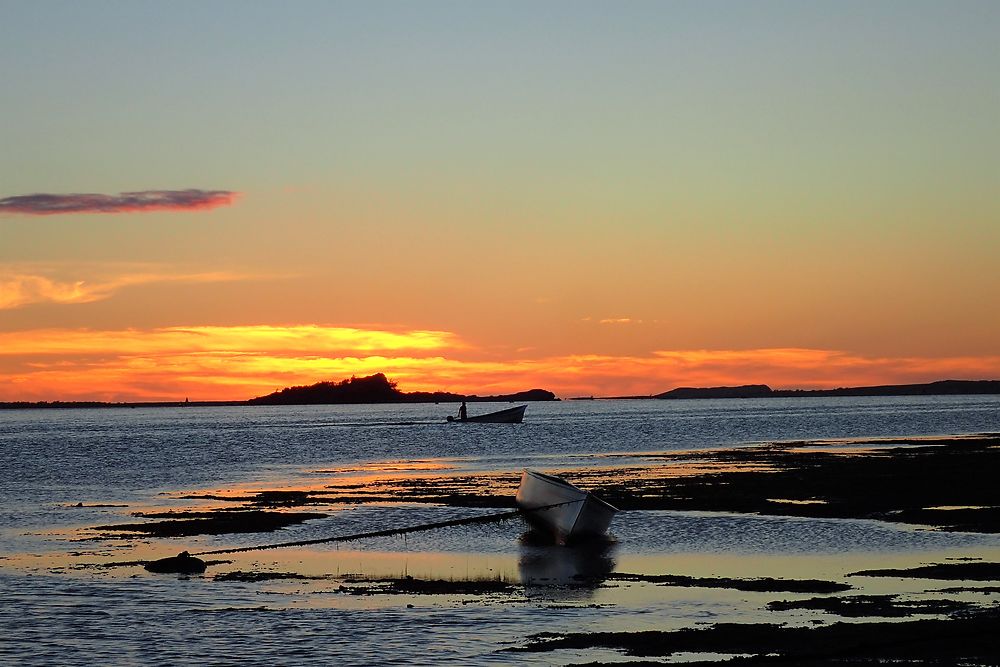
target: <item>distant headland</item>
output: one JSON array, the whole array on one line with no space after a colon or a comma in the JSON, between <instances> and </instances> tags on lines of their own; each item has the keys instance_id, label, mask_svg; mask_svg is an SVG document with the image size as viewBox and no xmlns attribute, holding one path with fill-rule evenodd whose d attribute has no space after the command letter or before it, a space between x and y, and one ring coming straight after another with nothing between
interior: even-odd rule
<instances>
[{"instance_id":1,"label":"distant headland","mask_svg":"<svg viewBox=\"0 0 1000 667\"><path fill-rule=\"evenodd\" d=\"M1000 380L943 380L930 383L874 386L808 390L798 389L772 389L764 384L726 387L698 388L680 387L648 398L665 399L752 398L811 397L846 396L851 397L878 396L915 396L1000 394Z\"/></svg>"},{"instance_id":2,"label":"distant headland","mask_svg":"<svg viewBox=\"0 0 1000 667\"><path fill-rule=\"evenodd\" d=\"M70 408L235 406L413 403L559 401L554 392L542 389L534 389L508 394L482 396L439 391L431 392L403 392L381 372L367 377L352 377L338 382L324 381L312 385L290 387L262 396L240 401L171 401L125 402L80 401L0 402L0 409L21 409ZM657 399L668 400L777 398L800 397L833 397L966 395L1000 394L1000 380L943 380L929 383L836 388L832 389L773 389L763 384L701 388L681 387L654 395L603 397L585 396L568 400Z\"/></svg>"}]
</instances>

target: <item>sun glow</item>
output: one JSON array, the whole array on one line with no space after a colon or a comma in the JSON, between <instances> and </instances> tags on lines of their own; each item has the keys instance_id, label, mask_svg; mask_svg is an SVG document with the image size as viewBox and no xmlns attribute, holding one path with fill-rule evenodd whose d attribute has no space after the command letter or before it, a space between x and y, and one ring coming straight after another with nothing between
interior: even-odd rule
<instances>
[{"instance_id":1,"label":"sun glow","mask_svg":"<svg viewBox=\"0 0 1000 667\"><path fill-rule=\"evenodd\" d=\"M0 400L95 400L118 401L165 400L242 400L284 388L382 372L397 382L402 391L450 391L458 393L508 393L533 388L551 389L560 396L648 396L680 386L719 386L758 383L778 388L819 388L928 381L948 377L971 379L1000 376L1000 357L874 358L833 350L785 348L745 350L661 350L642 356L583 354L496 359L449 331L370 329L309 324L289 326L208 326L100 331L53 329L0 333Z\"/></svg>"},{"instance_id":2,"label":"sun glow","mask_svg":"<svg viewBox=\"0 0 1000 667\"><path fill-rule=\"evenodd\" d=\"M71 354L75 355L150 354L191 355L201 353L224 355L235 353L296 353L319 354L333 350L423 350L460 347L461 343L452 333L433 331L410 331L400 332L343 327L328 327L316 325L278 326L260 325L227 327L214 326L170 327L147 330L128 329L112 331L78 330L50 330L0 333L0 356Z\"/></svg>"}]
</instances>

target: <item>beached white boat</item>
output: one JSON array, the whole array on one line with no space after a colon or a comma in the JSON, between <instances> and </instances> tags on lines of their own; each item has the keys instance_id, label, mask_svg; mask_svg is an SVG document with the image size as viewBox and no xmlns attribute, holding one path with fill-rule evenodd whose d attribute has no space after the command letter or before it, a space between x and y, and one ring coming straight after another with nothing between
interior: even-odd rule
<instances>
[{"instance_id":1,"label":"beached white boat","mask_svg":"<svg viewBox=\"0 0 1000 667\"><path fill-rule=\"evenodd\" d=\"M583 538L602 536L607 532L617 508L594 495L577 487L558 477L527 469L523 472L516 498L517 505L525 512L526 519L538 528L552 533L557 542L564 543Z\"/></svg>"},{"instance_id":2,"label":"beached white boat","mask_svg":"<svg viewBox=\"0 0 1000 667\"><path fill-rule=\"evenodd\" d=\"M456 419L449 416L447 420L450 422L463 423L521 423L526 409L527 405L523 405L487 414L469 417L462 419Z\"/></svg>"}]
</instances>

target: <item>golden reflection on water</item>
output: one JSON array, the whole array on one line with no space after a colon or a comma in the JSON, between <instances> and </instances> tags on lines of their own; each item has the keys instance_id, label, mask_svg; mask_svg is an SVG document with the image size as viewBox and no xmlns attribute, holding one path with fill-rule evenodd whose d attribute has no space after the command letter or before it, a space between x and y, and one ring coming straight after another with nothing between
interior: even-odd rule
<instances>
[{"instance_id":1,"label":"golden reflection on water","mask_svg":"<svg viewBox=\"0 0 1000 667\"><path fill-rule=\"evenodd\" d=\"M312 606L381 606L398 603L400 595L346 595L339 589L343 582L412 577L425 580L511 582L523 588L508 600L545 600L572 603L637 607L677 604L686 608L710 607L714 604L737 606L748 614L758 614L769 599L795 598L797 594L749 592L723 588L664 586L653 582L619 581L608 575L619 573L719 578L823 579L851 584L857 594L893 594L920 596L930 589L969 583L878 577L847 577L850 572L869 569L907 568L960 556L1000 563L1000 548L978 547L964 550L888 553L874 551L834 554L630 553L625 544L588 550L514 543L503 553L453 552L361 549L349 544L291 548L205 557L218 560L200 580L231 572L294 573L310 579L285 579L250 582L212 582L213 586L250 586L267 593L305 592L289 604ZM489 499L513 497L520 471L470 471L455 459L388 460L249 483L229 485L225 488L165 493L150 499L148 505L109 509L101 523L135 522L134 512L252 509L336 512L352 504L397 504L401 500L444 503L448 496ZM232 545L210 535L168 539L142 538L78 541L95 533L74 527L47 532L45 536L66 549L42 553L7 554L0 562L0 568L114 577L155 577L135 561L156 560L188 550L193 553ZM679 477L749 471L772 472L778 468L762 462L727 458L724 452L698 452L622 456L609 465L548 469L585 488L623 486L639 496ZM854 440L803 443L793 451L848 455L875 451L886 444ZM774 504L797 504L822 502L808 499L772 498ZM258 543L282 542L279 532L255 538ZM646 457L647 465L630 462L626 456ZM963 509L958 506L935 506L937 510ZM425 605L429 596L403 596L422 600ZM676 621L688 625L690 617Z\"/></svg>"},{"instance_id":2,"label":"golden reflection on water","mask_svg":"<svg viewBox=\"0 0 1000 667\"><path fill-rule=\"evenodd\" d=\"M189 540L127 540L114 544L89 542L69 553L13 554L0 562L0 567L72 576L130 578L169 577L204 582L199 594L219 597L226 586L254 591L270 604L283 607L386 608L412 604L419 607L468 604L595 605L624 610L677 609L685 612L656 616L649 623L662 629L688 626L704 612L706 622L714 622L722 612L729 621L807 623L836 617L810 611L771 612L765 607L770 601L816 597L810 593L743 591L728 587L665 585L650 581L616 580L614 572L649 576L674 575L704 579L816 579L846 583L854 588L841 595L898 595L906 599L950 598L988 604L999 596L971 591L942 594L941 588L989 586L991 582L940 581L891 577L846 576L855 571L886 568L909 568L928 563L945 563L959 556L1000 563L1000 547L902 553L858 552L835 554L630 553L622 544L571 547L533 544L523 538L504 553L366 550L349 544L291 548L203 557L210 562L207 572L199 576L151 574L137 562L171 556L186 548L194 552L208 544L202 537ZM502 582L514 585L505 593L472 593L444 592L431 595L382 591L368 581L407 578L453 582ZM233 573L292 573L301 577L244 582L212 581L217 575ZM618 629L643 630L641 619L631 618ZM609 614L606 630L617 629L615 614Z\"/></svg>"},{"instance_id":3,"label":"golden reflection on water","mask_svg":"<svg viewBox=\"0 0 1000 667\"><path fill-rule=\"evenodd\" d=\"M389 459L335 468L293 472L284 478L230 485L221 489L203 489L171 493L166 499L194 501L198 499L245 503L269 507L326 504L405 501L455 503L458 498L464 498L456 504L490 504L491 499L513 497L520 477L520 470L475 470L475 459L437 458ZM757 448L630 453L593 457L589 461L600 465L562 465L543 468L545 472L561 476L586 489L618 488L635 497L656 497L663 494L674 479L737 473L768 473L782 470L781 463L766 456L769 451L803 453L810 452L836 456L848 456L871 453L888 446L917 445L938 442L933 439L914 438L905 440L825 440L761 445ZM777 498L772 502L793 504L809 500Z\"/></svg>"},{"instance_id":4,"label":"golden reflection on water","mask_svg":"<svg viewBox=\"0 0 1000 667\"><path fill-rule=\"evenodd\" d=\"M701 552L664 554L622 554L618 559L617 572L637 572L649 575L663 574L708 577L797 579L822 579L845 582L854 586L864 586L867 592L913 587L926 588L927 580L874 577L846 577L849 573L871 569L897 568L904 569L923 564L948 562L956 557L956 550L915 552L855 552L831 554L714 554ZM1000 562L1000 547L978 547L962 551L963 557L978 559L989 562Z\"/></svg>"},{"instance_id":5,"label":"golden reflection on water","mask_svg":"<svg viewBox=\"0 0 1000 667\"><path fill-rule=\"evenodd\" d=\"M521 471L487 470L468 472L456 459L429 459L407 460L394 459L338 468L311 471L308 477L275 478L264 484L257 482L230 485L225 488L206 488L166 494L169 500L209 500L277 505L277 494L300 494L299 503L338 502L400 501L413 500L425 502L457 496L482 499L514 496ZM584 488L617 486L627 479L638 496L644 495L641 487L684 477L741 472L774 472L780 468L768 462L720 459L704 452L626 455L648 460L655 457L656 463L608 463L607 458L600 467L547 467L544 471L563 477ZM291 499L283 499L284 504L292 504Z\"/></svg>"},{"instance_id":6,"label":"golden reflection on water","mask_svg":"<svg viewBox=\"0 0 1000 667\"><path fill-rule=\"evenodd\" d=\"M356 466L348 466L325 470L318 470L315 474L344 475L352 475L356 473L366 473L366 474L391 472L436 471L455 469L454 459L436 458L426 459L406 459L375 461L366 463Z\"/></svg>"},{"instance_id":7,"label":"golden reflection on water","mask_svg":"<svg viewBox=\"0 0 1000 667\"><path fill-rule=\"evenodd\" d=\"M274 479L264 485L259 482L234 485L223 488L206 488L173 492L165 495L168 500L199 501L210 500L272 506L282 504L287 505L352 503L379 501L385 502L415 500L425 502L456 495L486 498L514 496L521 472L501 471L485 471L474 474L439 474L455 468L445 461L424 460L417 462L396 461L357 468L313 472L309 478Z\"/></svg>"},{"instance_id":8,"label":"golden reflection on water","mask_svg":"<svg viewBox=\"0 0 1000 667\"><path fill-rule=\"evenodd\" d=\"M517 557L512 554L388 551L371 551L342 547L319 549L283 549L277 552L226 555L234 561L224 571L289 571L311 577L327 577L335 579L379 579L412 577L416 578L449 581L490 580L518 582Z\"/></svg>"}]
</instances>

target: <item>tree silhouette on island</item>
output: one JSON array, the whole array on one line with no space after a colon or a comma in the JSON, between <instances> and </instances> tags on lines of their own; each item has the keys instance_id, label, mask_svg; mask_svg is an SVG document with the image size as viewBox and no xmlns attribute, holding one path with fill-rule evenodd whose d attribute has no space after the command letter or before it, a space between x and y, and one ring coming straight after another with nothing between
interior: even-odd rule
<instances>
[{"instance_id":1,"label":"tree silhouette on island","mask_svg":"<svg viewBox=\"0 0 1000 667\"><path fill-rule=\"evenodd\" d=\"M539 401L558 400L552 392L541 389L533 389L512 394L485 396L458 394L447 392L402 392L397 389L397 383L388 379L382 372L366 377L353 377L337 382L320 382L312 385L289 387L267 395L249 399L247 403L253 405L300 405L323 404L351 404L453 402L461 401L478 402Z\"/></svg>"}]
</instances>

